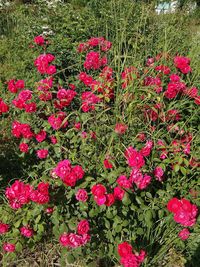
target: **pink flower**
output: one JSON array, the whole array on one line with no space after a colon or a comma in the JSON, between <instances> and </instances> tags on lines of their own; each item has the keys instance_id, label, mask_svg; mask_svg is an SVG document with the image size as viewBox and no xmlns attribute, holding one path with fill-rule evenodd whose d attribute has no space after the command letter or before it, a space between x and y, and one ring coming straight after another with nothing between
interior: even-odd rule
<instances>
[{"instance_id":1,"label":"pink flower","mask_svg":"<svg viewBox=\"0 0 200 267\"><path fill-rule=\"evenodd\" d=\"M48 118L48 122L54 130L59 130L60 128L64 128L68 125L68 121L66 121L65 118L66 120L66 114L65 112L61 112L61 111L57 113L52 115ZM65 119L65 122L64 124L63 122Z\"/></svg>"},{"instance_id":2,"label":"pink flower","mask_svg":"<svg viewBox=\"0 0 200 267\"><path fill-rule=\"evenodd\" d=\"M47 214L52 214L54 210L54 208L52 207L47 207L45 211Z\"/></svg>"},{"instance_id":3,"label":"pink flower","mask_svg":"<svg viewBox=\"0 0 200 267\"><path fill-rule=\"evenodd\" d=\"M34 39L34 43L35 43L40 46L44 45L45 41L43 37L40 35L38 37L37 35Z\"/></svg>"},{"instance_id":4,"label":"pink flower","mask_svg":"<svg viewBox=\"0 0 200 267\"><path fill-rule=\"evenodd\" d=\"M37 108L36 103L32 102L31 103L25 104L25 111L28 113L32 113L36 112Z\"/></svg>"},{"instance_id":5,"label":"pink flower","mask_svg":"<svg viewBox=\"0 0 200 267\"><path fill-rule=\"evenodd\" d=\"M0 235L5 233L8 232L9 228L9 225L8 224L0 223Z\"/></svg>"},{"instance_id":6,"label":"pink flower","mask_svg":"<svg viewBox=\"0 0 200 267\"><path fill-rule=\"evenodd\" d=\"M78 130L82 129L81 128L81 124L82 123L78 122L74 124L74 128Z\"/></svg>"},{"instance_id":7,"label":"pink flower","mask_svg":"<svg viewBox=\"0 0 200 267\"><path fill-rule=\"evenodd\" d=\"M190 62L190 59L186 57L180 56L176 56L174 59L174 64L176 68L180 69L180 71L185 74L186 74L192 71L191 67L189 66Z\"/></svg>"},{"instance_id":8,"label":"pink flower","mask_svg":"<svg viewBox=\"0 0 200 267\"><path fill-rule=\"evenodd\" d=\"M55 168L54 167L53 171L57 176L61 178L64 183L68 186L75 186L77 180L82 179L84 175L84 171L82 167L78 165L77 165L74 167L72 167L70 161L68 160L64 160L60 162L59 162Z\"/></svg>"},{"instance_id":9,"label":"pink flower","mask_svg":"<svg viewBox=\"0 0 200 267\"><path fill-rule=\"evenodd\" d=\"M94 196L98 196L98 197L102 196L106 194L106 190L105 186L104 186L101 184L97 184L93 186L91 190L91 191Z\"/></svg>"},{"instance_id":10,"label":"pink flower","mask_svg":"<svg viewBox=\"0 0 200 267\"><path fill-rule=\"evenodd\" d=\"M114 190L114 195L115 199L122 200L124 196L125 192L122 188L118 187L115 187Z\"/></svg>"},{"instance_id":11,"label":"pink flower","mask_svg":"<svg viewBox=\"0 0 200 267\"><path fill-rule=\"evenodd\" d=\"M162 168L158 166L158 168L157 166L154 170L154 175L156 179L157 180L161 182L163 179L162 178L164 174L164 172Z\"/></svg>"},{"instance_id":12,"label":"pink flower","mask_svg":"<svg viewBox=\"0 0 200 267\"><path fill-rule=\"evenodd\" d=\"M91 92L83 92L81 97L82 99L82 111L85 112L89 112L91 110L95 110L95 105L101 101L101 99L97 96Z\"/></svg>"},{"instance_id":13,"label":"pink flower","mask_svg":"<svg viewBox=\"0 0 200 267\"><path fill-rule=\"evenodd\" d=\"M130 189L132 187L132 183L129 181L125 175L122 175L118 177L116 183L117 181L117 184L123 188Z\"/></svg>"},{"instance_id":14,"label":"pink flower","mask_svg":"<svg viewBox=\"0 0 200 267\"><path fill-rule=\"evenodd\" d=\"M29 203L30 199L30 194L32 193L33 189L30 185L27 185L22 182L18 180L16 180L11 186L6 188L6 197L8 198L10 206L14 209L18 209L22 207L25 204Z\"/></svg>"},{"instance_id":15,"label":"pink flower","mask_svg":"<svg viewBox=\"0 0 200 267\"><path fill-rule=\"evenodd\" d=\"M35 137L38 142L43 142L46 138L46 131L42 130L37 134L36 133Z\"/></svg>"},{"instance_id":16,"label":"pink flower","mask_svg":"<svg viewBox=\"0 0 200 267\"><path fill-rule=\"evenodd\" d=\"M113 167L112 163L107 159L105 159L104 162L104 167L107 169L112 169Z\"/></svg>"},{"instance_id":17,"label":"pink flower","mask_svg":"<svg viewBox=\"0 0 200 267\"><path fill-rule=\"evenodd\" d=\"M94 185L91 190L93 195L94 195L94 199L97 204L98 205L100 206L105 204L106 200L106 189L103 185L99 184L95 185Z\"/></svg>"},{"instance_id":18,"label":"pink flower","mask_svg":"<svg viewBox=\"0 0 200 267\"><path fill-rule=\"evenodd\" d=\"M25 102L32 99L32 91L28 90L24 90L20 92L18 96L18 99L20 99L24 101Z\"/></svg>"},{"instance_id":19,"label":"pink flower","mask_svg":"<svg viewBox=\"0 0 200 267\"><path fill-rule=\"evenodd\" d=\"M29 149L29 148L28 144L24 143L20 143L19 148L21 152L28 153Z\"/></svg>"},{"instance_id":20,"label":"pink flower","mask_svg":"<svg viewBox=\"0 0 200 267\"><path fill-rule=\"evenodd\" d=\"M19 89L24 89L25 85L24 80L16 80L18 81L12 80L10 80L7 82L8 86L8 90L12 93L17 93Z\"/></svg>"},{"instance_id":21,"label":"pink flower","mask_svg":"<svg viewBox=\"0 0 200 267\"><path fill-rule=\"evenodd\" d=\"M56 144L57 142L57 138L54 136L50 136L50 139L52 144Z\"/></svg>"},{"instance_id":22,"label":"pink flower","mask_svg":"<svg viewBox=\"0 0 200 267\"><path fill-rule=\"evenodd\" d=\"M167 205L167 209L171 212L176 213L179 209L181 206L180 200L179 200L176 198L172 198L168 203Z\"/></svg>"},{"instance_id":23,"label":"pink flower","mask_svg":"<svg viewBox=\"0 0 200 267\"><path fill-rule=\"evenodd\" d=\"M79 201L86 202L88 198L88 195L86 190L84 189L79 189L76 194L76 199Z\"/></svg>"},{"instance_id":24,"label":"pink flower","mask_svg":"<svg viewBox=\"0 0 200 267\"><path fill-rule=\"evenodd\" d=\"M37 155L40 159L44 159L48 156L48 152L49 153L47 149L39 149L41 150L37 150Z\"/></svg>"},{"instance_id":25,"label":"pink flower","mask_svg":"<svg viewBox=\"0 0 200 267\"><path fill-rule=\"evenodd\" d=\"M186 227L193 226L196 222L196 218L198 211L198 209L196 205L191 204L188 200L183 198L184 199L178 200L177 198L172 198L169 202L168 201L167 208L170 212L174 213L174 220L182 225Z\"/></svg>"},{"instance_id":26,"label":"pink flower","mask_svg":"<svg viewBox=\"0 0 200 267\"><path fill-rule=\"evenodd\" d=\"M149 140L148 140L145 145L141 150L140 153L143 154L141 155L146 157L149 156L153 147L153 141Z\"/></svg>"},{"instance_id":27,"label":"pink flower","mask_svg":"<svg viewBox=\"0 0 200 267\"><path fill-rule=\"evenodd\" d=\"M142 154L132 147L128 147L125 152L125 156L127 160L130 167L142 168L140 167L144 166L145 162L145 161Z\"/></svg>"},{"instance_id":28,"label":"pink flower","mask_svg":"<svg viewBox=\"0 0 200 267\"><path fill-rule=\"evenodd\" d=\"M0 115L3 113L7 113L9 111L9 107L2 99L1 97L0 99Z\"/></svg>"},{"instance_id":29,"label":"pink flower","mask_svg":"<svg viewBox=\"0 0 200 267\"><path fill-rule=\"evenodd\" d=\"M80 236L81 235L87 234L90 229L89 224L90 223L86 220L81 220L83 221L80 221L77 227L77 232Z\"/></svg>"},{"instance_id":30,"label":"pink flower","mask_svg":"<svg viewBox=\"0 0 200 267\"><path fill-rule=\"evenodd\" d=\"M124 242L118 245L118 253L120 256L121 257L126 258L130 255L132 254L132 247L129 243L125 242Z\"/></svg>"},{"instance_id":31,"label":"pink flower","mask_svg":"<svg viewBox=\"0 0 200 267\"><path fill-rule=\"evenodd\" d=\"M126 124L122 123L117 123L115 127L115 132L118 134L124 134L128 128L128 126Z\"/></svg>"},{"instance_id":32,"label":"pink flower","mask_svg":"<svg viewBox=\"0 0 200 267\"><path fill-rule=\"evenodd\" d=\"M185 240L189 238L190 233L188 229L186 228L185 228L179 232L178 236L183 240Z\"/></svg>"},{"instance_id":33,"label":"pink flower","mask_svg":"<svg viewBox=\"0 0 200 267\"><path fill-rule=\"evenodd\" d=\"M61 245L63 246L67 246L73 248L79 247L86 244L90 239L90 235L86 234L82 235L78 235L73 233L64 233L60 236L59 240Z\"/></svg>"},{"instance_id":34,"label":"pink flower","mask_svg":"<svg viewBox=\"0 0 200 267\"><path fill-rule=\"evenodd\" d=\"M14 252L15 250L15 244L9 243L4 243L3 246L3 250L7 252Z\"/></svg>"},{"instance_id":35,"label":"pink flower","mask_svg":"<svg viewBox=\"0 0 200 267\"><path fill-rule=\"evenodd\" d=\"M33 236L33 230L28 226L23 226L25 227L21 227L20 230L21 234L26 237L29 238Z\"/></svg>"},{"instance_id":36,"label":"pink flower","mask_svg":"<svg viewBox=\"0 0 200 267\"><path fill-rule=\"evenodd\" d=\"M179 76L175 74L171 74L170 77L170 81L175 83L180 81L180 77Z\"/></svg>"},{"instance_id":37,"label":"pink flower","mask_svg":"<svg viewBox=\"0 0 200 267\"><path fill-rule=\"evenodd\" d=\"M106 202L104 204L108 207L114 204L115 200L114 194L110 193L111 194L106 194Z\"/></svg>"}]
</instances>

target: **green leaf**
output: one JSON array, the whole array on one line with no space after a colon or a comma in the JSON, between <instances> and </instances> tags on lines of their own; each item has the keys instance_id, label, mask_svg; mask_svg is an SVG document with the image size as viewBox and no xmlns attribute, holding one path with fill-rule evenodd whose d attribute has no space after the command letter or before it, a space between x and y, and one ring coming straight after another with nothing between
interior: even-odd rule
<instances>
[{"instance_id":1,"label":"green leaf","mask_svg":"<svg viewBox=\"0 0 200 267\"><path fill-rule=\"evenodd\" d=\"M67 263L72 264L75 262L75 259L73 255L72 254L68 254L66 258L67 258Z\"/></svg>"},{"instance_id":2,"label":"green leaf","mask_svg":"<svg viewBox=\"0 0 200 267\"><path fill-rule=\"evenodd\" d=\"M175 166L174 164L174 171L177 172L179 171L180 167L177 163Z\"/></svg>"}]
</instances>

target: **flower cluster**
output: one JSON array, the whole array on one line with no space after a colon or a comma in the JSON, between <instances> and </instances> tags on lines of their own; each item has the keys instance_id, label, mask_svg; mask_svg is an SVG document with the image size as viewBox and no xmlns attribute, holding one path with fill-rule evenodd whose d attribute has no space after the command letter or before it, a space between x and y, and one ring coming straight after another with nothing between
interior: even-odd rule
<instances>
[{"instance_id":1,"label":"flower cluster","mask_svg":"<svg viewBox=\"0 0 200 267\"><path fill-rule=\"evenodd\" d=\"M42 101L47 101L51 100L53 96L51 91L49 90L52 88L53 84L53 78L51 77L47 77L46 79L42 79L42 80L38 82L38 85L37 89L40 93L39 95L39 99Z\"/></svg>"},{"instance_id":2,"label":"flower cluster","mask_svg":"<svg viewBox=\"0 0 200 267\"><path fill-rule=\"evenodd\" d=\"M186 227L190 227L194 225L196 223L196 219L198 211L198 209L196 205L192 204L186 199L184 198L180 200L176 198L172 198L168 203L167 205L167 209L174 214L174 220L182 225Z\"/></svg>"},{"instance_id":3,"label":"flower cluster","mask_svg":"<svg viewBox=\"0 0 200 267\"><path fill-rule=\"evenodd\" d=\"M143 250L140 251L140 253L134 253L132 252L133 248L132 247L129 243L125 242L124 242L118 245L118 253L120 257L120 263L125 267L139 267L144 260L146 255L146 252Z\"/></svg>"},{"instance_id":4,"label":"flower cluster","mask_svg":"<svg viewBox=\"0 0 200 267\"><path fill-rule=\"evenodd\" d=\"M48 122L54 130L59 130L60 128L64 128L68 125L68 121L66 121L66 113L64 112L60 112L62 111L55 113L57 114L52 114L50 117L49 115Z\"/></svg>"},{"instance_id":5,"label":"flower cluster","mask_svg":"<svg viewBox=\"0 0 200 267\"><path fill-rule=\"evenodd\" d=\"M59 109L63 109L65 107L69 106L73 100L76 95L77 95L76 91L69 89L60 88L57 93L57 99L59 99L54 102L55 107Z\"/></svg>"},{"instance_id":6,"label":"flower cluster","mask_svg":"<svg viewBox=\"0 0 200 267\"><path fill-rule=\"evenodd\" d=\"M149 175L145 174L143 175L140 169L145 165L145 161L144 157L146 157L150 155L153 146L153 142L150 140L148 141L147 141L144 147L139 151L138 151L132 147L128 147L125 152L125 156L128 162L128 165L133 168L132 169L129 180L125 180L127 187L127 183L128 184L136 183L134 184L141 190L146 188L150 183L152 178Z\"/></svg>"},{"instance_id":7,"label":"flower cluster","mask_svg":"<svg viewBox=\"0 0 200 267\"><path fill-rule=\"evenodd\" d=\"M22 207L24 205L30 202L31 200L39 204L45 204L49 202L49 191L48 193L49 184L47 183L41 182L36 190L34 190L32 186L28 184L24 184L24 183L18 180L16 180L12 185L12 186L7 188L6 191L6 197L8 198L10 206L14 209L18 209Z\"/></svg>"},{"instance_id":8,"label":"flower cluster","mask_svg":"<svg viewBox=\"0 0 200 267\"><path fill-rule=\"evenodd\" d=\"M31 139L34 135L34 133L33 133L29 124L21 123L17 121L14 121L12 125L12 132L13 136L14 136L18 138L22 137L27 139Z\"/></svg>"},{"instance_id":9,"label":"flower cluster","mask_svg":"<svg viewBox=\"0 0 200 267\"><path fill-rule=\"evenodd\" d=\"M115 187L113 193L107 193L107 191L104 185L100 184L97 184L92 186L91 191L94 197L95 202L100 206L103 205L109 206L108 207L114 204L115 200L122 200L124 196L125 192L122 188L118 187Z\"/></svg>"},{"instance_id":10,"label":"flower cluster","mask_svg":"<svg viewBox=\"0 0 200 267\"><path fill-rule=\"evenodd\" d=\"M77 49L78 52L81 53L88 50L89 49L96 47L100 47L100 49L102 52L106 52L111 49L112 45L112 43L111 42L107 40L102 37L93 37L88 40L88 41L84 43L80 43Z\"/></svg>"},{"instance_id":11,"label":"flower cluster","mask_svg":"<svg viewBox=\"0 0 200 267\"><path fill-rule=\"evenodd\" d=\"M91 110L95 110L95 104L99 103L101 100L100 98L90 91L91 92L87 91L89 92L83 92L81 97L82 99L82 110L83 112L87 112Z\"/></svg>"},{"instance_id":12,"label":"flower cluster","mask_svg":"<svg viewBox=\"0 0 200 267\"><path fill-rule=\"evenodd\" d=\"M90 229L89 223L87 220L84 220L80 221L77 227L77 234L73 233L64 233L60 236L59 240L61 245L65 247L76 248L84 245L90 241L90 236L88 233Z\"/></svg>"},{"instance_id":13,"label":"flower cluster","mask_svg":"<svg viewBox=\"0 0 200 267\"><path fill-rule=\"evenodd\" d=\"M11 79L13 80L10 80L7 82L8 86L8 90L12 93L17 93L20 89L24 89L25 85L25 84L24 80L17 80Z\"/></svg>"},{"instance_id":14,"label":"flower cluster","mask_svg":"<svg viewBox=\"0 0 200 267\"><path fill-rule=\"evenodd\" d=\"M101 58L100 54L101 53L92 51L90 52L86 55L85 63L84 61L84 67L88 70L92 70L90 69L96 70L106 65L107 63L107 58L105 57Z\"/></svg>"},{"instance_id":15,"label":"flower cluster","mask_svg":"<svg viewBox=\"0 0 200 267\"><path fill-rule=\"evenodd\" d=\"M190 59L186 57L180 56L176 56L174 59L174 63L176 67L177 68L184 74L186 74L192 71L191 67L190 66Z\"/></svg>"},{"instance_id":16,"label":"flower cluster","mask_svg":"<svg viewBox=\"0 0 200 267\"><path fill-rule=\"evenodd\" d=\"M4 102L2 98L0 98L0 115L3 113L7 113L9 110L9 106Z\"/></svg>"},{"instance_id":17,"label":"flower cluster","mask_svg":"<svg viewBox=\"0 0 200 267\"><path fill-rule=\"evenodd\" d=\"M0 235L4 234L4 233L8 232L9 228L9 225L4 223L0 223Z\"/></svg>"},{"instance_id":18,"label":"flower cluster","mask_svg":"<svg viewBox=\"0 0 200 267\"><path fill-rule=\"evenodd\" d=\"M70 162L70 161L66 159L67 160L60 161L57 165L53 170L52 173L53 173L57 176L61 178L65 185L73 187L76 183L77 181L83 178L84 174L84 172L81 166L77 165L73 167Z\"/></svg>"},{"instance_id":19,"label":"flower cluster","mask_svg":"<svg viewBox=\"0 0 200 267\"><path fill-rule=\"evenodd\" d=\"M51 62L55 60L55 57L51 54L42 54L40 55L35 59L34 64L37 68L38 72L41 74L46 74L51 75L55 73L56 73L56 67L53 65L49 65Z\"/></svg>"},{"instance_id":20,"label":"flower cluster","mask_svg":"<svg viewBox=\"0 0 200 267\"><path fill-rule=\"evenodd\" d=\"M36 103L34 102L27 102L32 99L32 92L29 90L22 90L18 95L12 102L14 106L22 110L24 109L26 113L27 112L29 113L36 112Z\"/></svg>"}]
</instances>

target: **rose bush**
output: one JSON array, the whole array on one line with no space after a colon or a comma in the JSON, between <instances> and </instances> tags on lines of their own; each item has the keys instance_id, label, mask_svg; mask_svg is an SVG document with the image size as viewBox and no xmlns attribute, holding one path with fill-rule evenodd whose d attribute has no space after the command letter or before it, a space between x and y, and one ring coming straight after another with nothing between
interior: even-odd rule
<instances>
[{"instance_id":1,"label":"rose bush","mask_svg":"<svg viewBox=\"0 0 200 267\"><path fill-rule=\"evenodd\" d=\"M168 249L170 239L170 246L183 249L185 245L181 240L190 239L189 234L196 236L199 230L198 221L198 212L199 200L194 193L198 195L199 155L197 149L199 143L198 130L198 119L200 99L197 88L192 81L192 70L189 58L179 55L174 56L162 53L146 59L144 66L126 66L121 73L109 66L108 54L112 47L112 43L102 37L93 37L78 46L77 53L82 63L82 69L78 75L61 80L56 63L56 56L48 52L50 46L41 35L35 37L33 42L42 53L34 60L34 65L41 78L33 83L31 88L26 86L27 81L12 79L7 82L8 100L0 102L2 120L12 119L11 132L18 145L18 152L25 162L28 156L35 161L26 177L19 177L14 181L9 181L4 194L5 200L0 209L2 216L0 227L3 250L12 257L26 246L34 247L35 243L55 237L54 242L60 243L63 258L71 262L84 257L87 265L99 258L110 258L110 265L120 262L125 267L141 265L144 261L152 266L155 260L163 255L163 248ZM163 235L166 239L159 239Z\"/></svg>"}]
</instances>

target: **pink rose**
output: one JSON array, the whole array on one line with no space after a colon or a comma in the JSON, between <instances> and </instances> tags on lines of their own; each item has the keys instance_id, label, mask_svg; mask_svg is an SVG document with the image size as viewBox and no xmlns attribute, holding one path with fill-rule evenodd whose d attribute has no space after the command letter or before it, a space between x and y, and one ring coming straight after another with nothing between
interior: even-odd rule
<instances>
[{"instance_id":1,"label":"pink rose","mask_svg":"<svg viewBox=\"0 0 200 267\"><path fill-rule=\"evenodd\" d=\"M15 250L15 244L9 243L4 243L3 246L3 250L7 252L14 252Z\"/></svg>"},{"instance_id":2,"label":"pink rose","mask_svg":"<svg viewBox=\"0 0 200 267\"><path fill-rule=\"evenodd\" d=\"M125 192L122 188L118 187L115 187L114 190L114 195L115 199L122 200L124 196Z\"/></svg>"},{"instance_id":3,"label":"pink rose","mask_svg":"<svg viewBox=\"0 0 200 267\"><path fill-rule=\"evenodd\" d=\"M183 240L185 240L189 238L190 233L188 229L186 228L185 228L179 232L178 236Z\"/></svg>"},{"instance_id":4,"label":"pink rose","mask_svg":"<svg viewBox=\"0 0 200 267\"><path fill-rule=\"evenodd\" d=\"M80 236L81 235L87 234L90 229L89 224L90 223L86 220L81 220L83 221L80 221L77 227L77 232Z\"/></svg>"},{"instance_id":5,"label":"pink rose","mask_svg":"<svg viewBox=\"0 0 200 267\"><path fill-rule=\"evenodd\" d=\"M41 159L45 159L48 155L48 150L46 149L39 149L41 150L37 150L37 156Z\"/></svg>"},{"instance_id":6,"label":"pink rose","mask_svg":"<svg viewBox=\"0 0 200 267\"><path fill-rule=\"evenodd\" d=\"M28 227L25 226L23 227L21 227L20 230L21 234L26 237L29 238L33 236L33 230L27 226Z\"/></svg>"},{"instance_id":7,"label":"pink rose","mask_svg":"<svg viewBox=\"0 0 200 267\"><path fill-rule=\"evenodd\" d=\"M124 134L128 128L128 126L126 124L122 123L117 123L115 127L115 132L118 134Z\"/></svg>"},{"instance_id":8,"label":"pink rose","mask_svg":"<svg viewBox=\"0 0 200 267\"><path fill-rule=\"evenodd\" d=\"M28 144L24 143L21 143L19 146L20 151L26 153L28 152L29 148Z\"/></svg>"},{"instance_id":9,"label":"pink rose","mask_svg":"<svg viewBox=\"0 0 200 267\"><path fill-rule=\"evenodd\" d=\"M0 223L0 235L5 233L8 232L9 228L9 225L8 224Z\"/></svg>"},{"instance_id":10,"label":"pink rose","mask_svg":"<svg viewBox=\"0 0 200 267\"><path fill-rule=\"evenodd\" d=\"M88 197L87 191L84 189L79 189L76 194L76 199L80 201L85 202L87 201Z\"/></svg>"},{"instance_id":11,"label":"pink rose","mask_svg":"<svg viewBox=\"0 0 200 267\"><path fill-rule=\"evenodd\" d=\"M132 255L132 246L128 243L126 242L124 242L118 245L118 255L119 253L120 257L124 257L125 258L129 256L131 253Z\"/></svg>"}]
</instances>

